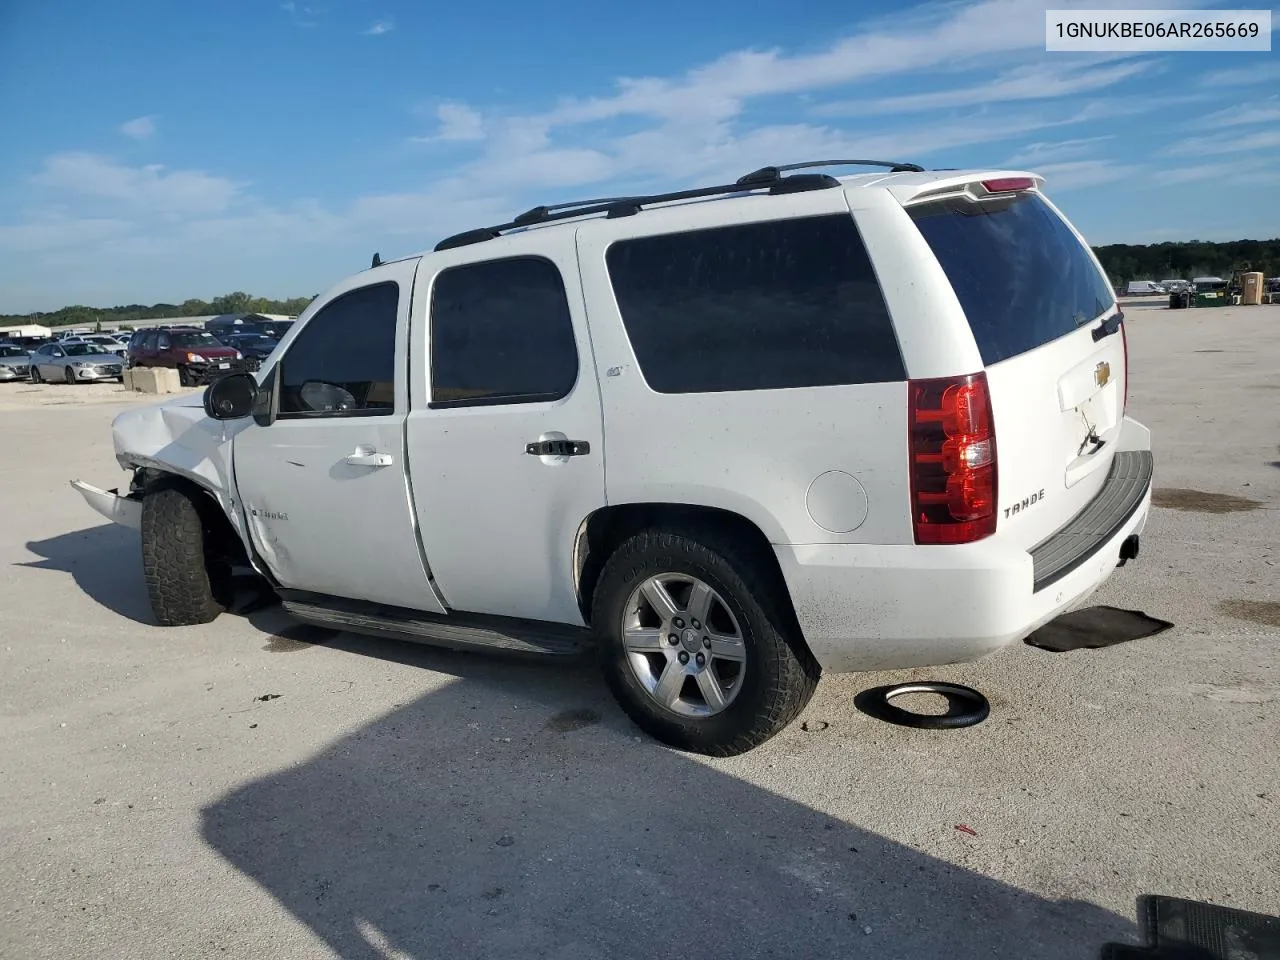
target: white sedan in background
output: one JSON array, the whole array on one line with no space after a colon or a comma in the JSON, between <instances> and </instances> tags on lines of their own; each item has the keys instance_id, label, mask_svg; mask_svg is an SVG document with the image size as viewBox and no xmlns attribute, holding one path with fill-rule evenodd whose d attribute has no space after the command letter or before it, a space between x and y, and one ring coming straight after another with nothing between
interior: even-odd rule
<instances>
[{"instance_id":1,"label":"white sedan in background","mask_svg":"<svg viewBox=\"0 0 1280 960\"><path fill-rule=\"evenodd\" d=\"M114 379L123 382L123 358L101 346L91 343L68 343L55 341L42 346L30 355L30 374L32 382L60 380L70 383L81 382L91 382Z\"/></svg>"}]
</instances>

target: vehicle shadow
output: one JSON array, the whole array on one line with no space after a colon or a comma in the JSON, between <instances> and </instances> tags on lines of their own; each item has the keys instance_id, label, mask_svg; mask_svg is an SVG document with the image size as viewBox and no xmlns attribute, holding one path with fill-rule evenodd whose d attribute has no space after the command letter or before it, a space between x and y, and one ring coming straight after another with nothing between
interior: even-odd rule
<instances>
[{"instance_id":1,"label":"vehicle shadow","mask_svg":"<svg viewBox=\"0 0 1280 960\"><path fill-rule=\"evenodd\" d=\"M543 669L386 641L355 639L353 652L427 665L460 678L388 713L304 762L240 787L202 810L202 837L219 854L298 918L342 958L608 958L699 957L1096 958L1107 941L1136 942L1134 924L1092 903L1043 899L837 819L733 775L739 769L784 785L805 775L775 742L742 759L711 762L667 749L639 734L581 668ZM847 789L885 792L917 786L850 781Z\"/></svg>"},{"instance_id":2,"label":"vehicle shadow","mask_svg":"<svg viewBox=\"0 0 1280 960\"><path fill-rule=\"evenodd\" d=\"M143 577L140 548L137 531L109 522L99 526L26 544L26 549L44 559L20 564L25 567L69 573L82 591L98 603L121 616L140 624L154 625Z\"/></svg>"}]
</instances>

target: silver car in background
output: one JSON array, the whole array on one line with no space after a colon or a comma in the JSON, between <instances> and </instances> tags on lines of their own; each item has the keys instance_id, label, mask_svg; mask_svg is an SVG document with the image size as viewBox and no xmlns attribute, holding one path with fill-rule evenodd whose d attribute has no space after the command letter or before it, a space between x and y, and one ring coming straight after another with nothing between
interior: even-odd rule
<instances>
[{"instance_id":1,"label":"silver car in background","mask_svg":"<svg viewBox=\"0 0 1280 960\"><path fill-rule=\"evenodd\" d=\"M30 377L33 382L60 380L70 383L81 382L91 382L114 379L123 382L123 363L119 356L96 344L88 343L73 343L68 345L55 341L42 346L30 355Z\"/></svg>"},{"instance_id":2,"label":"silver car in background","mask_svg":"<svg viewBox=\"0 0 1280 960\"><path fill-rule=\"evenodd\" d=\"M7 342L0 342L0 382L5 382L28 379L30 366L29 355L27 350L15 344Z\"/></svg>"}]
</instances>

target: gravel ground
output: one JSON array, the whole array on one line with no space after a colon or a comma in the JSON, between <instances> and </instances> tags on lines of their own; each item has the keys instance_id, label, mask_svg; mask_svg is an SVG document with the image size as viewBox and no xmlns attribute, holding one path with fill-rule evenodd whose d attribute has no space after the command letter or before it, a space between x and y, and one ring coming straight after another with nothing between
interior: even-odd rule
<instances>
[{"instance_id":1,"label":"gravel ground","mask_svg":"<svg viewBox=\"0 0 1280 960\"><path fill-rule=\"evenodd\" d=\"M1280 913L1280 567L1280 308L1167 311L1130 305L1131 413L1154 429L1158 492L1139 560L1118 571L1094 601L1137 609L1176 623L1175 630L1109 649L1052 654L1020 644L971 665L826 678L802 720L753 754L721 762L681 755L636 735L589 668L529 665L295 628L276 609L173 631L151 626L134 533L100 521L66 483L76 477L110 487L124 480L111 457L110 419L135 398L105 387L0 385L0 427L11 455L1 463L0 626L0 885L0 957L487 958L813 957L1096 958L1106 940L1135 940L1135 897L1155 892ZM991 718L967 730L927 733L886 725L856 710L855 694L877 684L925 677L972 683L992 700Z\"/></svg>"}]
</instances>

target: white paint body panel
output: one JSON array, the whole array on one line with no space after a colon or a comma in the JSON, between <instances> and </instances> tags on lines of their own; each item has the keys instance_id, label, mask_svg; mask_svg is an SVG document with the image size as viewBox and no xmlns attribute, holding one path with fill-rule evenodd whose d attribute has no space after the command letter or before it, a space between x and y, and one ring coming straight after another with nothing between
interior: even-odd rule
<instances>
[{"instance_id":1,"label":"white paint body panel","mask_svg":"<svg viewBox=\"0 0 1280 960\"><path fill-rule=\"evenodd\" d=\"M783 205L761 196L720 204L685 204L633 217L591 221L578 229L583 289L592 310L592 334L599 364L607 446L606 487L610 504L657 502L710 506L735 512L752 521L772 543L903 543L912 538L906 474L906 386L893 383L716 393L664 394L651 390L642 376L613 295L605 260L607 248L616 239L764 220L848 212L844 191L834 189L793 195ZM856 477L866 494L865 519L848 534L834 534L815 523L806 506L806 491L819 476L835 469Z\"/></svg>"},{"instance_id":2,"label":"white paint body panel","mask_svg":"<svg viewBox=\"0 0 1280 960\"><path fill-rule=\"evenodd\" d=\"M396 360L395 413L390 416L277 420L265 428L249 420L235 439L235 477L252 545L284 587L441 613L445 610L428 579L409 502L403 439L408 404L407 365L408 320L417 259L387 266L377 278L361 275L328 291L319 307L349 290L382 280L396 280L400 288ZM391 462L383 466L352 465L345 458L358 452L389 455ZM287 357L288 346L282 344L278 356ZM301 319L290 332L303 327Z\"/></svg>"},{"instance_id":3,"label":"white paint body panel","mask_svg":"<svg viewBox=\"0 0 1280 960\"><path fill-rule=\"evenodd\" d=\"M778 545L774 547L807 643L825 670L833 673L907 668L969 661L1022 639L1057 616L1087 600L1114 572L1121 544L1130 535L1143 533L1150 508L1150 491L1132 517L1091 559L1040 593L1033 592L1032 558L1018 537L1000 534L976 543L956 546L870 545ZM1142 425L1126 417L1117 449L1150 450L1150 432Z\"/></svg>"},{"instance_id":4,"label":"white paint body panel","mask_svg":"<svg viewBox=\"0 0 1280 960\"><path fill-rule=\"evenodd\" d=\"M360 273L335 287L304 312L270 360L276 363L319 307L342 291L392 276L402 281L395 417L221 424L205 418L197 396L126 413L113 426L121 465L150 465L188 477L212 493L286 586L437 612L461 610L581 624L574 583L574 540L583 520L604 504L659 503L694 504L734 511L754 523L773 545L805 638L827 672L898 668L970 660L1019 639L1088 596L1111 575L1122 539L1145 528L1150 496L1103 550L1050 587L1033 594L1030 548L1067 522L1099 489L1115 450L1150 449L1150 432L1123 415L1124 359L1120 334L1093 341L1088 327L986 370L994 404L1001 513L996 534L974 545L918 547L913 543L907 467L907 383L667 396L652 391L641 375L609 282L604 254L616 239L768 219L847 212L856 220L883 290L910 379L952 376L985 369L968 323L944 273L902 205L923 196L1015 170L862 175L843 179L844 189L671 204L633 216L540 227ZM553 259L565 279L579 354L579 379L570 395L557 403L429 409L429 305L432 280L446 266L529 253ZM525 444L553 432L591 443L591 454L553 462L524 453ZM391 466L358 469L342 463L359 443L392 455ZM1088 420L1105 444L1092 458L1076 455ZM260 511L288 513L289 521L255 520L246 528L240 497ZM116 509L101 490L78 488L106 516ZM1043 489L1034 507L1004 516L1004 509ZM1094 379L1098 362L1110 365L1105 385Z\"/></svg>"},{"instance_id":5,"label":"white paint body panel","mask_svg":"<svg viewBox=\"0 0 1280 960\"><path fill-rule=\"evenodd\" d=\"M571 230L550 235L522 234L439 254L424 261L419 275L411 345L412 407L407 426L407 448L412 470L412 485L423 542L439 591L453 610L583 625L575 584L574 543L581 521L605 504L605 448L595 364ZM433 281L441 270L456 265L522 255L536 255L552 261L564 279L579 361L578 378L570 393L560 401L430 409L428 312ZM570 457L538 457L525 453L526 444L550 437L589 442L589 454Z\"/></svg>"}]
</instances>

